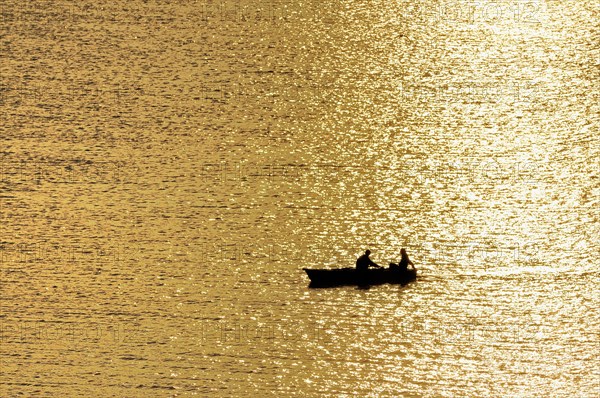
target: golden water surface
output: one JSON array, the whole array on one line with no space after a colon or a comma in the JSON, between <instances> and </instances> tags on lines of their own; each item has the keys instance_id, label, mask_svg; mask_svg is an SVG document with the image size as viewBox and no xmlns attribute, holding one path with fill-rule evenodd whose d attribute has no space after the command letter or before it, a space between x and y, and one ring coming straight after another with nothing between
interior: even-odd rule
<instances>
[{"instance_id":1,"label":"golden water surface","mask_svg":"<svg viewBox=\"0 0 600 398\"><path fill-rule=\"evenodd\" d=\"M137 397L199 396L596 397L600 394L599 330L600 146L599 142L600 12L595 1L237 1L232 0L1 1L0 126L0 396ZM310 289L302 267L352 267L356 257L369 247L376 263L396 262L404 246L419 270L419 279L410 285Z\"/></svg>"}]
</instances>

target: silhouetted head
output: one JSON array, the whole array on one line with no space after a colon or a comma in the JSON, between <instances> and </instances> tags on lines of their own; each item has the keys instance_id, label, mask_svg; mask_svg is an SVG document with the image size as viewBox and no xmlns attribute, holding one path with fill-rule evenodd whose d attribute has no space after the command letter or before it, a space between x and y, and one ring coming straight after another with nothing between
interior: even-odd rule
<instances>
[{"instance_id":1,"label":"silhouetted head","mask_svg":"<svg viewBox=\"0 0 600 398\"><path fill-rule=\"evenodd\" d=\"M401 250L401 254L404 255L406 254L406 252L405 248L402 248Z\"/></svg>"},{"instance_id":2,"label":"silhouetted head","mask_svg":"<svg viewBox=\"0 0 600 398\"><path fill-rule=\"evenodd\" d=\"M371 254L370 250L367 249L365 252L365 255L369 256Z\"/></svg>"}]
</instances>

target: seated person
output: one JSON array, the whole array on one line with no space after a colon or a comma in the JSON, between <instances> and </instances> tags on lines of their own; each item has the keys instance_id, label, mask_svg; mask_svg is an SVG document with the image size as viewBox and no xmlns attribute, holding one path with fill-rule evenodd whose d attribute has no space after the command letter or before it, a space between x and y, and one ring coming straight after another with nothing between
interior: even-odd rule
<instances>
[{"instance_id":1,"label":"seated person","mask_svg":"<svg viewBox=\"0 0 600 398\"><path fill-rule=\"evenodd\" d=\"M371 253L370 250L366 250L364 254L357 259L356 264L356 269L362 271L363 271L367 270L370 266L378 268L382 267L378 265L372 261L369 257L370 253Z\"/></svg>"},{"instance_id":2,"label":"seated person","mask_svg":"<svg viewBox=\"0 0 600 398\"><path fill-rule=\"evenodd\" d=\"M403 247L401 250L401 259L398 265L400 271L406 271L408 268L409 263L411 265L413 269L415 269L414 265L410 259L409 258L405 249Z\"/></svg>"}]
</instances>

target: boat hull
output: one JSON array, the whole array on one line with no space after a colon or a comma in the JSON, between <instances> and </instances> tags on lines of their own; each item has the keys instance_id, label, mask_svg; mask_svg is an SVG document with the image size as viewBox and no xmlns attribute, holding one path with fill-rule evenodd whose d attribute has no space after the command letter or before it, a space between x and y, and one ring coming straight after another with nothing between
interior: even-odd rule
<instances>
[{"instance_id":1,"label":"boat hull","mask_svg":"<svg viewBox=\"0 0 600 398\"><path fill-rule=\"evenodd\" d=\"M403 271L388 269L370 269L366 271L359 271L354 268L328 269L312 269L304 268L311 282L310 287L328 287L333 286L356 285L361 286L383 284L387 283L394 284L406 284L416 279L417 273L415 269L410 269Z\"/></svg>"}]
</instances>

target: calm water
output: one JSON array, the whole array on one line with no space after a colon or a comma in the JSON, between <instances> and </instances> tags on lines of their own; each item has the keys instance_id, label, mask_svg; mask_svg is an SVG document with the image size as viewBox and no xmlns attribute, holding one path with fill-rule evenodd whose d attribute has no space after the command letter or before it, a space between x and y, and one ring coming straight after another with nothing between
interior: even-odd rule
<instances>
[{"instance_id":1,"label":"calm water","mask_svg":"<svg viewBox=\"0 0 600 398\"><path fill-rule=\"evenodd\" d=\"M508 2L375 1L291 2L114 1L110 4L4 0L1 5L1 207L0 396L83 396L126 397L211 396L596 397L600 393L599 316L600 190L598 6L586 1ZM404 287L309 289L302 267L348 267L368 247L374 260L384 265L397 259L403 246L421 271L418 281Z\"/></svg>"}]
</instances>

